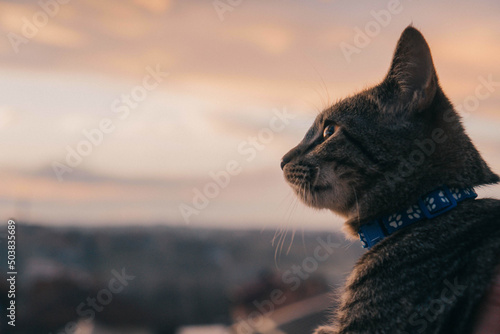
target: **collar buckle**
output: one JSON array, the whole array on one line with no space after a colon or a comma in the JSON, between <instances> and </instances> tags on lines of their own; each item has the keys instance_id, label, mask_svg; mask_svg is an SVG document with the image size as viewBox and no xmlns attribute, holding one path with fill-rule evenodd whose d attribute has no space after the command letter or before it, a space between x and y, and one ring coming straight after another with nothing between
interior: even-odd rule
<instances>
[{"instance_id":1,"label":"collar buckle","mask_svg":"<svg viewBox=\"0 0 500 334\"><path fill-rule=\"evenodd\" d=\"M418 200L418 204L426 218L431 219L451 210L457 206L457 202L450 190L447 186L443 186L435 190L422 197Z\"/></svg>"},{"instance_id":2,"label":"collar buckle","mask_svg":"<svg viewBox=\"0 0 500 334\"><path fill-rule=\"evenodd\" d=\"M366 224L362 225L359 231L360 240L361 240L363 248L370 248L377 243L383 239L388 235L385 231L383 224L380 219L376 219Z\"/></svg>"}]
</instances>

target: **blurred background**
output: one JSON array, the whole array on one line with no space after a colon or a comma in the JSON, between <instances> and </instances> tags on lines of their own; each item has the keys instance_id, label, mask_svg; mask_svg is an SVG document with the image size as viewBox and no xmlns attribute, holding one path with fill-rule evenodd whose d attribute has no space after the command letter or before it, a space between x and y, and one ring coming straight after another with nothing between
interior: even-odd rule
<instances>
[{"instance_id":1,"label":"blurred background","mask_svg":"<svg viewBox=\"0 0 500 334\"><path fill-rule=\"evenodd\" d=\"M0 4L0 218L3 223L0 238L0 305L7 306L7 220L15 219L17 228L16 330L20 333L305 333L326 320L325 306L335 305L328 293L341 284L356 259L363 253L358 242L346 241L340 231L342 219L328 212L312 210L299 203L281 176L280 157L299 142L319 111L343 97L381 81L387 70L399 35L409 23L421 30L430 45L442 87L463 116L467 131L494 171L500 174L500 62L500 2L492 0L466 1L293 1L223 0L197 1L155 0L4 0ZM479 189L480 196L500 196L500 186ZM13 331L1 318L2 333Z\"/></svg>"}]
</instances>

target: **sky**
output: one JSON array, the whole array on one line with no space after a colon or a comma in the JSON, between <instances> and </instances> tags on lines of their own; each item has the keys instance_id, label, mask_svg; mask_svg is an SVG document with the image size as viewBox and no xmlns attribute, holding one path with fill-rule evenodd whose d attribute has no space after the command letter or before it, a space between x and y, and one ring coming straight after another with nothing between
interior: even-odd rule
<instances>
[{"instance_id":1,"label":"sky","mask_svg":"<svg viewBox=\"0 0 500 334\"><path fill-rule=\"evenodd\" d=\"M421 30L430 45L441 84L448 96L462 113L468 132L492 168L500 173L500 87L494 88L487 97L473 103L477 88L485 80L500 81L500 3L494 0L466 1L317 1L262 1L90 0L64 0L21 1L0 1L0 213L0 220L11 218L51 226L168 225L200 227L339 229L343 220L329 212L312 210L299 203L283 179L279 165L282 155L299 142L319 111L340 99L379 82L387 71L397 39L405 27L411 24ZM500 187L494 186L480 191L481 196L500 196ZM181 208L192 207L187 219Z\"/></svg>"}]
</instances>

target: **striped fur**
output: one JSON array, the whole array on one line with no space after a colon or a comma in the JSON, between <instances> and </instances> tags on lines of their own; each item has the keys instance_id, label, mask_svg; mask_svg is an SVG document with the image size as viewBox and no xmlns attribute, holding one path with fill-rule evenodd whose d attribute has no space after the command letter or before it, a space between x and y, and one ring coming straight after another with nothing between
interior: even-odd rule
<instances>
[{"instance_id":1,"label":"striped fur","mask_svg":"<svg viewBox=\"0 0 500 334\"><path fill-rule=\"evenodd\" d=\"M356 237L360 226L373 218L394 212L415 203L420 196L442 185L460 188L481 186L498 182L500 178L491 171L465 132L459 116L440 87L428 45L418 30L409 26L402 34L397 46L389 72L380 84L338 102L318 115L307 135L300 143L283 157L282 164L285 178L303 202L312 207L330 210L346 218L345 230L349 236ZM331 327L318 328L317 333L329 334L346 333L472 333L478 307L500 263L500 200L466 200L457 208L439 217L412 225L397 232L376 245L358 261L347 283ZM336 125L334 134L324 131L331 123Z\"/></svg>"}]
</instances>

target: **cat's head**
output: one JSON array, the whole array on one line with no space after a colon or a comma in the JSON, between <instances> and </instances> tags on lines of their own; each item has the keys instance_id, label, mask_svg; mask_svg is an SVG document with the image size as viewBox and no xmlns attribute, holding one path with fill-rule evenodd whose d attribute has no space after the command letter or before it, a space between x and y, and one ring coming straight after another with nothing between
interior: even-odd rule
<instances>
[{"instance_id":1,"label":"cat's head","mask_svg":"<svg viewBox=\"0 0 500 334\"><path fill-rule=\"evenodd\" d=\"M422 195L442 185L458 187L470 187L498 182L500 178L491 171L465 133L458 115L440 87L428 45L419 31L409 26L402 34L396 48L389 72L380 84L336 103L319 114L301 142L283 157L281 165L286 180L304 203L312 207L329 209L346 217L348 230L353 236L365 220L403 208L413 203Z\"/></svg>"}]
</instances>

